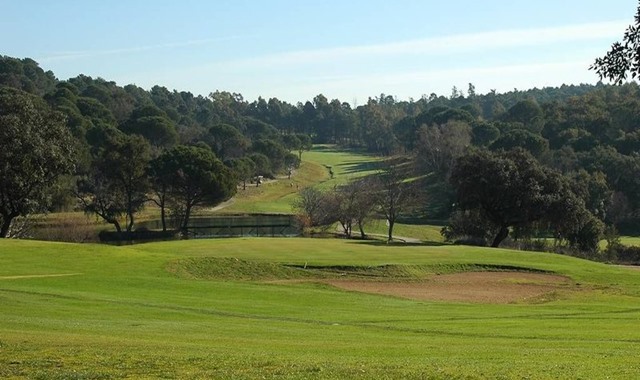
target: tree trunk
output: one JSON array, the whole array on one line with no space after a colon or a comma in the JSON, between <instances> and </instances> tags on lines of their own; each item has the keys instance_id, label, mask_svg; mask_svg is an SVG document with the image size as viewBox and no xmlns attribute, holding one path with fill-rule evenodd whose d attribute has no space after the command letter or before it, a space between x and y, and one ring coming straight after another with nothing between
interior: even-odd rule
<instances>
[{"instance_id":1,"label":"tree trunk","mask_svg":"<svg viewBox=\"0 0 640 380\"><path fill-rule=\"evenodd\" d=\"M14 217L9 215L3 215L2 218L2 223L0 226L0 238L4 238L8 237L8 236L10 229L11 224Z\"/></svg>"},{"instance_id":2,"label":"tree trunk","mask_svg":"<svg viewBox=\"0 0 640 380\"><path fill-rule=\"evenodd\" d=\"M165 232L166 230L166 214L164 202L162 202L161 206L160 204L161 217L162 231Z\"/></svg>"},{"instance_id":3,"label":"tree trunk","mask_svg":"<svg viewBox=\"0 0 640 380\"><path fill-rule=\"evenodd\" d=\"M366 235L364 230L362 221L360 219L358 222L359 231L360 229L361 238L364 239L366 238Z\"/></svg>"},{"instance_id":4,"label":"tree trunk","mask_svg":"<svg viewBox=\"0 0 640 380\"><path fill-rule=\"evenodd\" d=\"M187 229L191 211L191 205L187 205L185 209L185 212L181 230L182 230L182 234L184 239L188 238L188 233Z\"/></svg>"},{"instance_id":5,"label":"tree trunk","mask_svg":"<svg viewBox=\"0 0 640 380\"><path fill-rule=\"evenodd\" d=\"M393 230L395 222L395 221L388 220L389 224L388 235L388 242L391 242L393 239Z\"/></svg>"},{"instance_id":6,"label":"tree trunk","mask_svg":"<svg viewBox=\"0 0 640 380\"><path fill-rule=\"evenodd\" d=\"M134 220L132 204L132 197L131 192L127 192L127 214L125 220L126 226L126 230L127 232L131 232L134 224Z\"/></svg>"},{"instance_id":7,"label":"tree trunk","mask_svg":"<svg viewBox=\"0 0 640 380\"><path fill-rule=\"evenodd\" d=\"M111 219L113 220L106 220L111 223L115 226L116 230L118 233L122 232L122 231L121 227L119 223L116 219Z\"/></svg>"},{"instance_id":8,"label":"tree trunk","mask_svg":"<svg viewBox=\"0 0 640 380\"><path fill-rule=\"evenodd\" d=\"M133 213L129 213L129 222L126 227L127 232L131 232L133 228L134 224L134 217Z\"/></svg>"},{"instance_id":9,"label":"tree trunk","mask_svg":"<svg viewBox=\"0 0 640 380\"><path fill-rule=\"evenodd\" d=\"M504 226L503 226L498 233L494 239L492 245L491 243L491 247L497 248L504 239L506 239L509 233L508 227Z\"/></svg>"}]
</instances>

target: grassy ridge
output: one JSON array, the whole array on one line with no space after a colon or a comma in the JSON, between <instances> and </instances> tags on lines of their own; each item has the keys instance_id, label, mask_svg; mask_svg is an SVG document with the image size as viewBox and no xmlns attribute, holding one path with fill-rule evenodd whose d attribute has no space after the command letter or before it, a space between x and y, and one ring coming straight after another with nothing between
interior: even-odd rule
<instances>
[{"instance_id":1,"label":"grassy ridge","mask_svg":"<svg viewBox=\"0 0 640 380\"><path fill-rule=\"evenodd\" d=\"M129 247L117 247L0 240L0 377L53 378L106 378L135 377L158 378L453 378L635 378L640 372L637 362L640 272L556 255L452 246L400 246L340 240L278 239L221 239L147 244ZM280 268L280 263L302 265L411 265L453 271L468 265L508 265L555 272L569 276L586 291L564 295L551 302L539 304L484 305L418 301L342 291L321 284L305 283L273 284L236 274L249 272L250 266ZM200 260L243 261L227 277L208 280L179 276L169 270L177 261ZM50 275L68 274L60 277L21 277ZM274 277L284 275L274 268Z\"/></svg>"}]
</instances>

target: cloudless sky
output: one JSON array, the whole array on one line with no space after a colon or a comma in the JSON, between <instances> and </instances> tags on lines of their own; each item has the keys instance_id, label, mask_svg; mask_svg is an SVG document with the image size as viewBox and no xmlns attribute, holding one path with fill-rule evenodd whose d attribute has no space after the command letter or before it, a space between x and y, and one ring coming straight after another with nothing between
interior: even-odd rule
<instances>
[{"instance_id":1,"label":"cloudless sky","mask_svg":"<svg viewBox=\"0 0 640 380\"><path fill-rule=\"evenodd\" d=\"M216 90L238 92L249 100L274 97L291 102L306 101L321 93L328 98L360 104L382 93L404 100L434 93L448 96L453 86L465 91L472 82L478 93L538 87L597 82L598 76L588 68L595 58L604 55L614 41L621 39L627 26L631 24L638 4L637 0L442 0L328 0L322 1L278 0L0 0L0 54L21 58L34 58L44 70L52 70L60 80L83 74L115 81L122 86L132 83L147 89L154 85L206 95Z\"/></svg>"}]
</instances>

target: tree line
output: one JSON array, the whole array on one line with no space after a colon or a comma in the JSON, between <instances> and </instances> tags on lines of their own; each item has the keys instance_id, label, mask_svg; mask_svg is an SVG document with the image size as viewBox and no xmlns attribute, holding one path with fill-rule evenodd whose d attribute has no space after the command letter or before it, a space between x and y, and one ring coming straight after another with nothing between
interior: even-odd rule
<instances>
[{"instance_id":1,"label":"tree line","mask_svg":"<svg viewBox=\"0 0 640 380\"><path fill-rule=\"evenodd\" d=\"M3 118L15 111L9 98L26 99L41 111L42 118L62 125L61 144L74 153L73 166L56 169L66 175L45 182L52 184L38 202L28 201L31 206L0 211L4 222L33 209L33 202L45 208L63 208L81 199L84 209L112 220L126 219L125 225L114 228L129 230L135 225L135 214L148 199L135 190L141 189L180 223L187 219L194 204L221 200L232 195L238 182L246 186L256 175L271 176L298 165L304 151L310 149L311 143L333 143L388 156L401 155L409 159L412 169L410 176L423 179L414 184L425 200L414 211L432 219L451 220L445 232L452 240L464 236L480 237L494 246L506 229L519 237L554 221L550 215L519 217L498 217L464 191L465 179L482 172L487 193L510 193L517 188L526 199L509 199L516 208L524 202L547 211L561 207L551 201L551 194L562 194L580 204L580 226L595 225L582 208L604 225L612 225L623 231L639 231L640 205L638 170L640 166L640 134L637 123L640 112L639 88L634 82L618 86L599 84L477 94L472 83L465 92L454 87L449 97L435 94L402 101L383 93L358 106L319 95L308 101L292 104L273 98L247 101L241 95L217 90L205 97L154 86L148 91L134 85L119 86L114 82L82 75L61 82L31 59L0 57L0 83L3 87ZM184 185L163 183L163 179L193 178L185 172L188 160L207 160L204 165L225 174L221 193L188 200L177 196ZM510 188L498 187L513 178L528 178L526 183ZM473 223L460 223L474 218L481 222L483 231L474 230ZM536 194L525 193L532 183L542 189ZM25 157L24 151L18 151L4 162ZM537 170L521 173L523 163ZM552 232L569 239L569 232ZM497 172L486 171L492 167L505 169ZM8 137L5 141L17 142L17 137ZM169 176L165 170L183 174Z\"/></svg>"}]
</instances>

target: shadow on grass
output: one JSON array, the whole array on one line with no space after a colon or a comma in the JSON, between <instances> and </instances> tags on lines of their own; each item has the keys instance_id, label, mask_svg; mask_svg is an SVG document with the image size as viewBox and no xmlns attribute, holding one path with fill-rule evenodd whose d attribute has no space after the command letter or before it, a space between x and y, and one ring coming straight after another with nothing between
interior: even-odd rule
<instances>
[{"instance_id":1,"label":"shadow on grass","mask_svg":"<svg viewBox=\"0 0 640 380\"><path fill-rule=\"evenodd\" d=\"M381 161L367 161L365 162L347 162L339 164L338 166L343 167L343 174L349 174L368 171L380 171L385 168L385 163Z\"/></svg>"},{"instance_id":2,"label":"shadow on grass","mask_svg":"<svg viewBox=\"0 0 640 380\"><path fill-rule=\"evenodd\" d=\"M448 243L428 241L422 242L414 242L394 241L388 242L385 240L370 240L352 239L352 242L366 245L375 246L401 247L409 247L407 246L416 247L422 246L426 247L443 246L447 246L452 245Z\"/></svg>"},{"instance_id":3,"label":"shadow on grass","mask_svg":"<svg viewBox=\"0 0 640 380\"><path fill-rule=\"evenodd\" d=\"M396 222L402 224L409 225L428 226L432 226L443 227L447 224L448 220L438 219L430 219L424 216L418 216L412 217L411 215L406 217L402 217L398 218Z\"/></svg>"}]
</instances>

